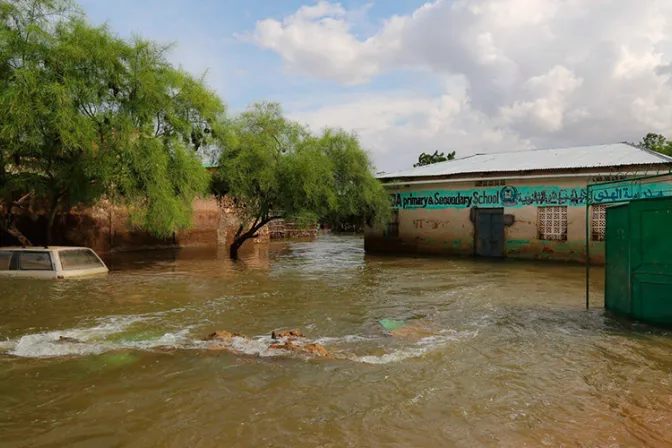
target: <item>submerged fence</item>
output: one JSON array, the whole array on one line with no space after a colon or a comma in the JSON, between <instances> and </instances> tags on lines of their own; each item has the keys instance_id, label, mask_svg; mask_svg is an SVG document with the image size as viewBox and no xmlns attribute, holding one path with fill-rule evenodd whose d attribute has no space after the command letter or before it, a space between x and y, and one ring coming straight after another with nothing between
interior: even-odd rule
<instances>
[{"instance_id":1,"label":"submerged fence","mask_svg":"<svg viewBox=\"0 0 672 448\"><path fill-rule=\"evenodd\" d=\"M316 225L307 226L294 223L289 223L284 220L280 219L269 222L269 227L270 239L297 238L311 238L316 236L318 232Z\"/></svg>"}]
</instances>

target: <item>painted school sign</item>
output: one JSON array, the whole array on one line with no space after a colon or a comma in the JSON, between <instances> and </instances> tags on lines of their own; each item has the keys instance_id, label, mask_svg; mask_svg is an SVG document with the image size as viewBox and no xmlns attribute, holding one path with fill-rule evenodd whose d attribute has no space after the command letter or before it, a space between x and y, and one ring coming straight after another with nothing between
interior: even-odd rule
<instances>
[{"instance_id":1,"label":"painted school sign","mask_svg":"<svg viewBox=\"0 0 672 448\"><path fill-rule=\"evenodd\" d=\"M429 209L486 207L502 207L515 208L527 206L585 206L588 198L586 188L562 188L550 186L536 187L525 187L504 186L500 188L491 188L460 190L438 190L397 193L392 194L393 207L400 209ZM591 204L623 202L633 199L672 196L672 185L668 183L660 183L644 184L633 183L626 185L596 187L591 192Z\"/></svg>"}]
</instances>

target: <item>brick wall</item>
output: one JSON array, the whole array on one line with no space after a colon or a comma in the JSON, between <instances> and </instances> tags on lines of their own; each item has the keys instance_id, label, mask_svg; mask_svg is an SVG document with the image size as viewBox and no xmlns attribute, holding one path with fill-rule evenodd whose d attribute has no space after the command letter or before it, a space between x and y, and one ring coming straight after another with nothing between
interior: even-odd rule
<instances>
[{"instance_id":1,"label":"brick wall","mask_svg":"<svg viewBox=\"0 0 672 448\"><path fill-rule=\"evenodd\" d=\"M58 216L53 229L53 245L78 245L90 247L100 253L116 251L174 247L211 246L230 244L240 224L241 219L231 199L218 200L213 197L195 199L193 206L192 227L185 231L179 232L168 238L157 238L146 232L132 226L127 212L123 209L104 202L93 207L72 209L69 213ZM19 221L19 227L34 244L39 245L44 243L44 231L46 220L42 217L35 221L23 216ZM260 243L269 241L268 229L264 228L253 242ZM10 236L2 234L0 238L0 245L12 245L17 243Z\"/></svg>"}]
</instances>

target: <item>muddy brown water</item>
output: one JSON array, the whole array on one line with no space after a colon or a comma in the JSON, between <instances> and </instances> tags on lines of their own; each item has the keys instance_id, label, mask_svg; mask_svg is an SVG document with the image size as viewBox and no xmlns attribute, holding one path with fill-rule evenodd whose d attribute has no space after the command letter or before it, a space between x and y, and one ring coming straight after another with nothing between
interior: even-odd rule
<instances>
[{"instance_id":1,"label":"muddy brown water","mask_svg":"<svg viewBox=\"0 0 672 448\"><path fill-rule=\"evenodd\" d=\"M594 310L584 310L584 271L580 265L364 255L362 238L330 236L311 242L282 243L248 249L239 263L228 262L225 250L158 251L118 255L108 261L113 271L107 277L63 282L0 280L0 447L371 447L672 446L672 335L668 332L615 319L601 309L602 270L594 269ZM341 359L317 359L268 351L270 330L295 328L339 355ZM246 355L209 351L199 338L219 328L250 335L236 347ZM419 321L432 332L418 339L388 337L379 322L383 319ZM56 343L61 335L82 341ZM177 348L167 352L158 348L167 345Z\"/></svg>"}]
</instances>

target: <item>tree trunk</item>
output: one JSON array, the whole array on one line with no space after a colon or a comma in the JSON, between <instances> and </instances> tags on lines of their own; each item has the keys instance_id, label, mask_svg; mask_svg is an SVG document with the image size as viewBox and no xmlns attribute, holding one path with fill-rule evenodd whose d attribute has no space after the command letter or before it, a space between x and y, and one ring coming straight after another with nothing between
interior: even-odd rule
<instances>
[{"instance_id":1,"label":"tree trunk","mask_svg":"<svg viewBox=\"0 0 672 448\"><path fill-rule=\"evenodd\" d=\"M13 237L18 240L21 245L27 247L31 247L32 245L31 241L23 235L23 234L16 226L12 219L8 219L4 216L0 216L0 228Z\"/></svg>"},{"instance_id":2,"label":"tree trunk","mask_svg":"<svg viewBox=\"0 0 672 448\"><path fill-rule=\"evenodd\" d=\"M239 259L238 258L238 251L243 244L249 237L247 237L245 233L235 239L232 244L231 244L229 253L230 257L230 259L235 260Z\"/></svg>"},{"instance_id":3,"label":"tree trunk","mask_svg":"<svg viewBox=\"0 0 672 448\"><path fill-rule=\"evenodd\" d=\"M229 251L230 259L234 260L238 260L238 251L245 241L256 236L257 232L266 225L266 224L275 219L278 219L278 217L269 217L271 218L261 219L260 222L255 221L255 224L246 232L242 233L241 229L238 231L231 246Z\"/></svg>"},{"instance_id":4,"label":"tree trunk","mask_svg":"<svg viewBox=\"0 0 672 448\"><path fill-rule=\"evenodd\" d=\"M230 248L230 257L233 261L238 259L238 251L243 244L249 239L255 237L257 232L265 223L256 225L246 232L238 235L234 240Z\"/></svg>"},{"instance_id":5,"label":"tree trunk","mask_svg":"<svg viewBox=\"0 0 672 448\"><path fill-rule=\"evenodd\" d=\"M51 208L49 212L46 232L45 241L45 246L51 245L52 240L52 231L56 216L58 211L59 205L59 198L56 196L52 202Z\"/></svg>"},{"instance_id":6,"label":"tree trunk","mask_svg":"<svg viewBox=\"0 0 672 448\"><path fill-rule=\"evenodd\" d=\"M32 247L32 243L31 242L28 238L24 236L22 232L17 229L15 225L11 225L6 231L11 235L18 240L21 245L27 247Z\"/></svg>"}]
</instances>

